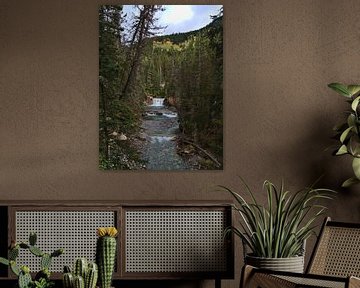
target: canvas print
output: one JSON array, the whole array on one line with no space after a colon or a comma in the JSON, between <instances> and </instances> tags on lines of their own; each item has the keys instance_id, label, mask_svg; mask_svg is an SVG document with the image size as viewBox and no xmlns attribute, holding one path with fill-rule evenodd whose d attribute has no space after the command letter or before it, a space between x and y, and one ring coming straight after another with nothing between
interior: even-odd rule
<instances>
[{"instance_id":1,"label":"canvas print","mask_svg":"<svg viewBox=\"0 0 360 288\"><path fill-rule=\"evenodd\" d=\"M99 167L103 170L155 170L159 171L184 170L223 170L223 5L101 5L99 9Z\"/></svg>"}]
</instances>

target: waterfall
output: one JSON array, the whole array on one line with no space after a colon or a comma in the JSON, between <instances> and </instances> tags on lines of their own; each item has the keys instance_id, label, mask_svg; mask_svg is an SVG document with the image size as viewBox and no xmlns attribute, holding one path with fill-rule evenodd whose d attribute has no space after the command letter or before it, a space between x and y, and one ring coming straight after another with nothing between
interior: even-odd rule
<instances>
[{"instance_id":1,"label":"waterfall","mask_svg":"<svg viewBox=\"0 0 360 288\"><path fill-rule=\"evenodd\" d=\"M152 105L149 106L153 106L158 107L164 106L163 101L164 103L165 98L153 98L152 101Z\"/></svg>"}]
</instances>

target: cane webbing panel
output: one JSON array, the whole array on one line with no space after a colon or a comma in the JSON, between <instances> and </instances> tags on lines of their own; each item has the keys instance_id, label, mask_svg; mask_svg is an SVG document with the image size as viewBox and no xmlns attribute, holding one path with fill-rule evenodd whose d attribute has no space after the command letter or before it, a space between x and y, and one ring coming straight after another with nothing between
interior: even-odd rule
<instances>
[{"instance_id":1,"label":"cane webbing panel","mask_svg":"<svg viewBox=\"0 0 360 288\"><path fill-rule=\"evenodd\" d=\"M53 259L50 269L53 272L62 272L64 264L72 267L75 258L84 257L91 261L95 261L96 241L96 228L110 226L115 226L115 211L16 211L16 242L24 241L28 243L29 232L37 232L37 246L45 252L50 253L57 249L62 248L66 251L64 254ZM18 263L28 265L31 271L39 271L40 267L40 258L33 255L29 252L21 249L18 259Z\"/></svg>"},{"instance_id":2,"label":"cane webbing panel","mask_svg":"<svg viewBox=\"0 0 360 288\"><path fill-rule=\"evenodd\" d=\"M126 252L125 267L125 272L196 272L219 272L226 271L226 251L223 238L223 234L226 224L225 214L224 211L186 210L134 210L136 211L125 211L125 248Z\"/></svg>"},{"instance_id":3,"label":"cane webbing panel","mask_svg":"<svg viewBox=\"0 0 360 288\"><path fill-rule=\"evenodd\" d=\"M309 272L315 274L337 276L353 276L360 277L360 228L326 226L324 230L314 260Z\"/></svg>"},{"instance_id":4,"label":"cane webbing panel","mask_svg":"<svg viewBox=\"0 0 360 288\"><path fill-rule=\"evenodd\" d=\"M276 275L280 278L288 281L297 285L293 287L320 287L325 288L323 287L330 288L344 288L346 287L345 283L345 279L341 282L338 281L326 280L318 278L306 278L291 276L282 276Z\"/></svg>"}]
</instances>

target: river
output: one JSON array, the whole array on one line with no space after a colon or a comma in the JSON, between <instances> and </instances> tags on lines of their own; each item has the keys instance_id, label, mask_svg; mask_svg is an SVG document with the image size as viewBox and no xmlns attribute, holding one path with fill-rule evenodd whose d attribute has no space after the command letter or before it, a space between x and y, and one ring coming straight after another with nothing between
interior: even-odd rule
<instances>
[{"instance_id":1,"label":"river","mask_svg":"<svg viewBox=\"0 0 360 288\"><path fill-rule=\"evenodd\" d=\"M164 98L153 98L152 104L147 106L143 118L142 126L141 126L143 133L146 137L146 142L141 151L142 158L146 163L146 170L185 170L190 168L185 161L177 153L177 144L176 137L179 131L178 116L175 108L168 108L164 106Z\"/></svg>"}]
</instances>

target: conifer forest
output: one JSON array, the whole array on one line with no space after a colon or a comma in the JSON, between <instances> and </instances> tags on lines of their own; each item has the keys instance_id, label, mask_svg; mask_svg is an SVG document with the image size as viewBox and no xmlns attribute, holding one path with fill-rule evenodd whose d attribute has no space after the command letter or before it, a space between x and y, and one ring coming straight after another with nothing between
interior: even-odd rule
<instances>
[{"instance_id":1,"label":"conifer forest","mask_svg":"<svg viewBox=\"0 0 360 288\"><path fill-rule=\"evenodd\" d=\"M184 32L164 34L165 29L160 20L168 7L160 5L132 5L128 12L123 5L104 5L99 7L99 169L107 170L223 170L223 8L208 17L208 23L202 27Z\"/></svg>"}]
</instances>

